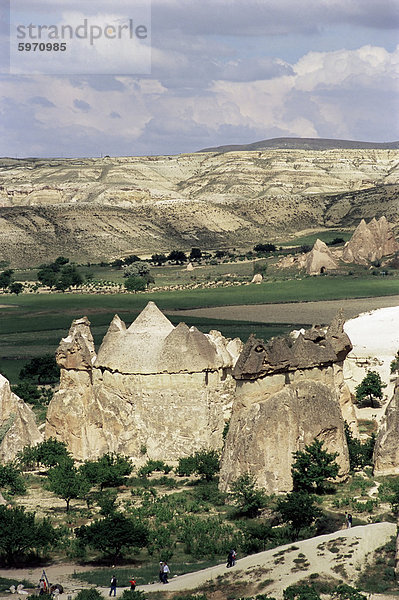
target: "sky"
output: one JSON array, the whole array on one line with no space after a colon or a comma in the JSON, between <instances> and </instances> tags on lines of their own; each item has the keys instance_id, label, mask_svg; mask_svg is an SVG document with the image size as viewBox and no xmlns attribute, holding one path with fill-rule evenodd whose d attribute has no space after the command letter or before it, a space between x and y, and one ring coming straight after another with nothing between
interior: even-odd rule
<instances>
[{"instance_id":1,"label":"sky","mask_svg":"<svg viewBox=\"0 0 399 600\"><path fill-rule=\"evenodd\" d=\"M399 140L399 0L151 0L79 0L11 0L10 17L7 12L7 0L0 0L0 40L5 57L5 41L10 50L10 64L5 60L0 69L0 156L23 157L133 156L186 153L217 145L249 143L276 137L315 137L382 142ZM17 42L34 42L30 38L16 39L15 25L62 23L76 27L86 19L100 29L102 25L132 22L146 28L129 38L116 40L102 39L95 40L67 39L67 52L17 52Z\"/></svg>"}]
</instances>

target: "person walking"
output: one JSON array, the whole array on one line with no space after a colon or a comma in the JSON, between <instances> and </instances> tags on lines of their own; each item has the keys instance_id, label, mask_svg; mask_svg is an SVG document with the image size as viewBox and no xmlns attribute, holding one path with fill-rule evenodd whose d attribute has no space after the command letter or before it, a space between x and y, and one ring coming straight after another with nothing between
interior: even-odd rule
<instances>
[{"instance_id":1,"label":"person walking","mask_svg":"<svg viewBox=\"0 0 399 600\"><path fill-rule=\"evenodd\" d=\"M168 582L168 578L170 571L170 570L166 562L166 560L163 564L163 573L162 582L165 584L169 583Z\"/></svg>"},{"instance_id":2,"label":"person walking","mask_svg":"<svg viewBox=\"0 0 399 600\"><path fill-rule=\"evenodd\" d=\"M351 528L352 526L352 516L349 512L347 516L348 522L348 528Z\"/></svg>"},{"instance_id":3,"label":"person walking","mask_svg":"<svg viewBox=\"0 0 399 600\"><path fill-rule=\"evenodd\" d=\"M113 575L111 579L110 585L110 589L109 596L111 596L113 591L113 595L116 596L117 580L115 575Z\"/></svg>"},{"instance_id":4,"label":"person walking","mask_svg":"<svg viewBox=\"0 0 399 600\"><path fill-rule=\"evenodd\" d=\"M132 578L131 576L131 580L129 582L131 586L131 591L135 591L136 585L136 581L133 576Z\"/></svg>"},{"instance_id":5,"label":"person walking","mask_svg":"<svg viewBox=\"0 0 399 600\"><path fill-rule=\"evenodd\" d=\"M164 564L163 561L160 561L159 564L159 578L160 582L163 582L163 568Z\"/></svg>"},{"instance_id":6,"label":"person walking","mask_svg":"<svg viewBox=\"0 0 399 600\"><path fill-rule=\"evenodd\" d=\"M227 568L232 567L233 565L233 561L234 551L235 550L231 549L228 554L227 561Z\"/></svg>"}]
</instances>

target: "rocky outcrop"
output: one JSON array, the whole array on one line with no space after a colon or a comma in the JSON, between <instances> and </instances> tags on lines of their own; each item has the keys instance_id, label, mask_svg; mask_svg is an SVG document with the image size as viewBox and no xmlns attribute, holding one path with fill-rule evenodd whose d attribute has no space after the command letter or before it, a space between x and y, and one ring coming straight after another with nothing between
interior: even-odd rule
<instances>
[{"instance_id":1,"label":"rocky outcrop","mask_svg":"<svg viewBox=\"0 0 399 600\"><path fill-rule=\"evenodd\" d=\"M399 250L399 245L394 236L392 228L385 217L384 215L377 221L374 217L367 225L364 219L362 219L353 234L351 239L345 244L342 256L342 260L349 263L354 263L366 265L385 256L391 255Z\"/></svg>"},{"instance_id":2,"label":"rocky outcrop","mask_svg":"<svg viewBox=\"0 0 399 600\"><path fill-rule=\"evenodd\" d=\"M233 373L237 381L236 397L221 464L220 485L223 490L228 490L232 481L248 471L255 476L259 485L265 488L269 493L286 492L292 488L291 468L293 452L304 448L316 438L325 442L325 448L330 452L338 452L337 461L340 467L339 478L345 478L349 470L349 461L344 429L343 409L356 420L347 405L351 398L343 381L342 364L351 347L350 340L344 332L342 315L338 315L326 332L321 327L314 327L300 334L294 342L284 338L277 338L266 344L261 340L251 337L246 344L236 364Z\"/></svg>"},{"instance_id":3,"label":"rocky outcrop","mask_svg":"<svg viewBox=\"0 0 399 600\"><path fill-rule=\"evenodd\" d=\"M129 328L115 315L96 357L87 319L74 321L67 338L63 339L57 352L57 361L61 368L60 389L51 401L47 416L46 437L53 436L67 443L69 449L77 459L93 458L108 451L120 452L132 457L139 462L149 458L173 461L200 448L221 448L224 424L230 415L235 385L231 372L241 348L240 341L226 340L218 331L205 335L195 328L181 323L176 327L161 313L154 303L150 302Z\"/></svg>"},{"instance_id":4,"label":"rocky outcrop","mask_svg":"<svg viewBox=\"0 0 399 600\"><path fill-rule=\"evenodd\" d=\"M338 262L329 248L323 241L317 239L311 251L305 256L305 264L306 272L310 275L317 275L338 269Z\"/></svg>"},{"instance_id":5,"label":"rocky outcrop","mask_svg":"<svg viewBox=\"0 0 399 600\"><path fill-rule=\"evenodd\" d=\"M9 381L0 374L0 462L7 462L11 461L16 458L17 453L27 445L34 445L42 441L42 436L37 427L34 414L30 407L11 391Z\"/></svg>"},{"instance_id":6,"label":"rocky outcrop","mask_svg":"<svg viewBox=\"0 0 399 600\"><path fill-rule=\"evenodd\" d=\"M373 458L374 466L374 473L376 476L395 475L399 475L399 379L395 388L394 394L387 407L381 424L379 430L375 445Z\"/></svg>"}]
</instances>

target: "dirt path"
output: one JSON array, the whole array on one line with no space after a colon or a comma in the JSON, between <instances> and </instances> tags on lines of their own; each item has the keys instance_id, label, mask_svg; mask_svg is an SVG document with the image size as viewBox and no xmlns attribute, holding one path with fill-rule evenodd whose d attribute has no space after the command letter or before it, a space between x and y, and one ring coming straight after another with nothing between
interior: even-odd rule
<instances>
[{"instance_id":1,"label":"dirt path","mask_svg":"<svg viewBox=\"0 0 399 600\"><path fill-rule=\"evenodd\" d=\"M349 319L357 316L361 313L380 308L384 308L399 305L399 295L372 298L337 300L277 304L243 305L207 308L175 311L165 311L167 315L175 314L183 319L185 315L189 316L231 320L238 320L273 323L328 324L342 307L345 318Z\"/></svg>"},{"instance_id":2,"label":"dirt path","mask_svg":"<svg viewBox=\"0 0 399 600\"><path fill-rule=\"evenodd\" d=\"M251 588L256 584L258 593L267 592L271 595L281 598L283 589L313 573L325 574L340 579L344 579L352 585L356 582L359 567L364 567L369 554L389 541L390 537L396 534L396 525L392 523L379 523L370 525L356 527L286 545L264 552L248 556L239 560L233 569L226 569L225 563L200 571L171 578L168 586L158 583L138 586L138 589L148 591L168 591L193 590L208 583L217 581L222 589L225 582L246 582ZM45 568L51 582L63 583L66 592L60 596L60 600L67 600L68 595L74 596L79 590L89 586L70 577L74 573L82 572L93 567L83 568L73 563L52 564ZM43 570L39 569L0 569L0 576L15 579L15 583L25 578L37 583ZM106 598L108 596L109 588L98 588ZM154 565L154 580L158 576ZM118 588L118 597L124 588ZM173 576L173 561L171 567Z\"/></svg>"}]
</instances>

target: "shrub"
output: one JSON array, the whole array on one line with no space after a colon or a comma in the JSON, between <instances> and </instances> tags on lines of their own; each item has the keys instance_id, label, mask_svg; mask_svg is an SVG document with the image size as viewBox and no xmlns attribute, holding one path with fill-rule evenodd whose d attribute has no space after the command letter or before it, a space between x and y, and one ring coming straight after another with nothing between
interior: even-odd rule
<instances>
[{"instance_id":1,"label":"shrub","mask_svg":"<svg viewBox=\"0 0 399 600\"><path fill-rule=\"evenodd\" d=\"M255 477L247 473L237 478L231 485L231 493L234 503L238 508L240 513L249 517L256 517L260 510L266 506L267 498L264 490L257 488Z\"/></svg>"},{"instance_id":2,"label":"shrub","mask_svg":"<svg viewBox=\"0 0 399 600\"><path fill-rule=\"evenodd\" d=\"M324 442L315 439L313 443L305 447L304 452L298 451L293 453L294 461L291 470L293 479L294 489L310 492L314 490L318 493L324 493L327 478L334 478L338 475L339 467L335 460L339 453L329 453L322 448Z\"/></svg>"},{"instance_id":3,"label":"shrub","mask_svg":"<svg viewBox=\"0 0 399 600\"><path fill-rule=\"evenodd\" d=\"M86 589L82 590L76 595L75 600L103 600L103 596L102 595L97 589L91 588L93 589Z\"/></svg>"}]
</instances>

